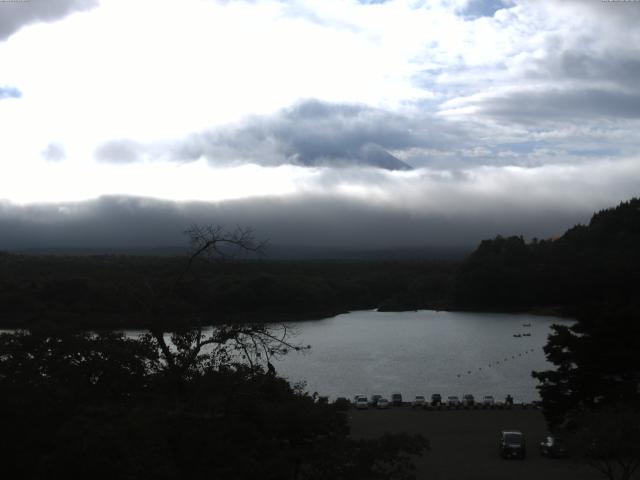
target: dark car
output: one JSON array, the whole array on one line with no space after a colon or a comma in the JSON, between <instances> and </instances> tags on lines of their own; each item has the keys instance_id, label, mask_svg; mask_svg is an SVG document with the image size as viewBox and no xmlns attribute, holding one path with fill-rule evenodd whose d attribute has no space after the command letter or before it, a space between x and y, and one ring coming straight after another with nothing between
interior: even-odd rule
<instances>
[{"instance_id":1,"label":"dark car","mask_svg":"<svg viewBox=\"0 0 640 480\"><path fill-rule=\"evenodd\" d=\"M473 408L475 404L475 399L473 395L471 394L466 394L463 396L463 400L462 402L464 407L467 408Z\"/></svg>"},{"instance_id":2,"label":"dark car","mask_svg":"<svg viewBox=\"0 0 640 480\"><path fill-rule=\"evenodd\" d=\"M517 458L524 459L526 455L526 448L524 435L520 431L512 430L506 430L500 432L499 449L500 455L504 458Z\"/></svg>"},{"instance_id":3,"label":"dark car","mask_svg":"<svg viewBox=\"0 0 640 480\"><path fill-rule=\"evenodd\" d=\"M442 401L442 397L441 395L436 393L431 395L431 405L433 406L437 406L441 405Z\"/></svg>"},{"instance_id":4,"label":"dark car","mask_svg":"<svg viewBox=\"0 0 640 480\"><path fill-rule=\"evenodd\" d=\"M393 393L391 396L391 401L394 406L401 406L403 402L402 395L399 393Z\"/></svg>"},{"instance_id":5,"label":"dark car","mask_svg":"<svg viewBox=\"0 0 640 480\"><path fill-rule=\"evenodd\" d=\"M548 435L540 444L540 455L555 458L568 457L568 449L566 443L562 439L558 437L553 435Z\"/></svg>"},{"instance_id":6,"label":"dark car","mask_svg":"<svg viewBox=\"0 0 640 480\"><path fill-rule=\"evenodd\" d=\"M335 408L339 410L344 411L348 410L351 404L350 403L348 399L344 397L339 397L335 399L334 404Z\"/></svg>"}]
</instances>

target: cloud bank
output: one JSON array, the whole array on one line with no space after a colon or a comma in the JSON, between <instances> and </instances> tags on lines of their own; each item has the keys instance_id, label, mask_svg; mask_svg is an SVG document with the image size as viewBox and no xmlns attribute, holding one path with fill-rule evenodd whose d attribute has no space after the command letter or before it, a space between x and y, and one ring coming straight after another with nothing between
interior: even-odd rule
<instances>
[{"instance_id":1,"label":"cloud bank","mask_svg":"<svg viewBox=\"0 0 640 480\"><path fill-rule=\"evenodd\" d=\"M1 247L46 240L61 245L104 242L176 243L176 234L193 221L252 225L280 241L353 245L475 242L494 233L553 236L595 211L638 194L640 178L640 22L640 8L631 2L533 0L233 1L116 0L105 2L52 0L0 6L0 64L3 68L0 109L3 138L0 148Z\"/></svg>"},{"instance_id":2,"label":"cloud bank","mask_svg":"<svg viewBox=\"0 0 640 480\"><path fill-rule=\"evenodd\" d=\"M285 195L259 195L232 200L209 202L160 200L126 196L112 196L81 202L16 205L5 202L0 207L1 248L66 247L153 247L182 245L181 232L191 224L251 225L264 238L268 238L276 245L336 246L367 249L428 246L473 246L481 240L498 234L545 238L559 235L576 223L588 221L593 211L613 205L638 193L636 180L640 173L637 161L594 163L587 169L570 166L548 166L535 168L489 167L463 172L444 172L423 169L405 172L389 172L378 169L319 169L295 190Z\"/></svg>"}]
</instances>

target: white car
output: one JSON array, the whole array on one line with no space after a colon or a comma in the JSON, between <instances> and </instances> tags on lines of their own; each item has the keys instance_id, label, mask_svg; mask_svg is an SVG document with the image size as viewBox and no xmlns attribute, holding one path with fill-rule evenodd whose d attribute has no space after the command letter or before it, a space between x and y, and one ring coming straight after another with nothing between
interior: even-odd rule
<instances>
[{"instance_id":1,"label":"white car","mask_svg":"<svg viewBox=\"0 0 640 480\"><path fill-rule=\"evenodd\" d=\"M368 409L369 405L369 403L366 397L362 396L358 398L357 398L355 403L355 407L358 409Z\"/></svg>"},{"instance_id":2,"label":"white car","mask_svg":"<svg viewBox=\"0 0 640 480\"><path fill-rule=\"evenodd\" d=\"M379 398L376 404L377 408L382 409L386 409L390 408L390 401L385 398Z\"/></svg>"},{"instance_id":3,"label":"white car","mask_svg":"<svg viewBox=\"0 0 640 480\"><path fill-rule=\"evenodd\" d=\"M460 405L460 400L458 396L448 396L447 403L447 404L449 407L458 408Z\"/></svg>"},{"instance_id":4,"label":"white car","mask_svg":"<svg viewBox=\"0 0 640 480\"><path fill-rule=\"evenodd\" d=\"M415 398L412 403L412 407L422 407L425 405L426 401L425 397L422 395L416 395Z\"/></svg>"},{"instance_id":5,"label":"white car","mask_svg":"<svg viewBox=\"0 0 640 480\"><path fill-rule=\"evenodd\" d=\"M354 398L353 403L355 404L357 403L359 399L363 398L364 400L368 401L368 397L366 395L358 394L354 396Z\"/></svg>"}]
</instances>

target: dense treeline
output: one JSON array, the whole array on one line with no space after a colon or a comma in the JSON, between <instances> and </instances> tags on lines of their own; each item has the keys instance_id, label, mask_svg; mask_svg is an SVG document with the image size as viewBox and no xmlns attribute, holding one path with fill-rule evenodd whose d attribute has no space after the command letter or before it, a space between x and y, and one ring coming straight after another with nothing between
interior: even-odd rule
<instances>
[{"instance_id":1,"label":"dense treeline","mask_svg":"<svg viewBox=\"0 0 640 480\"><path fill-rule=\"evenodd\" d=\"M97 256L33 256L0 254L0 325L4 327L27 327L44 322L64 323L89 328L112 328L136 326L150 293L163 300L162 311L168 315L192 317L205 324L233 321L260 321L317 318L350 310L376 308L400 310L443 306L450 303L453 279L457 264L449 261L279 261L263 260L218 262L214 265L199 258L185 277L176 283L176 279L185 268L187 257ZM171 295L165 293L172 288Z\"/></svg>"},{"instance_id":2,"label":"dense treeline","mask_svg":"<svg viewBox=\"0 0 640 480\"><path fill-rule=\"evenodd\" d=\"M289 261L261 260L229 261L212 264L200 258L195 262L188 274L176 284L176 279L185 268L187 257L154 257L111 255L87 256L35 256L0 254L0 327L29 327L44 322L63 323L89 328L136 327L150 293L163 300L161 311L169 316L197 318L203 324L237 321L261 321L316 318L356 309L408 310L424 308L549 311L575 316L603 304L629 304L637 296L634 287L640 283L640 200L634 199L594 214L589 224L575 226L557 239L525 241L522 237L499 237L484 241L461 265L454 261L436 260L358 261Z\"/></svg>"},{"instance_id":3,"label":"dense treeline","mask_svg":"<svg viewBox=\"0 0 640 480\"><path fill-rule=\"evenodd\" d=\"M595 213L587 226L579 225L572 228L559 238L551 240L533 240L527 244L522 237L500 237L483 241L461 266L456 282L454 301L458 306L467 308L529 310L539 308L559 307L563 313L579 316L590 309L608 304L629 304L637 301L637 287L640 283L640 199L633 199L618 206Z\"/></svg>"}]
</instances>

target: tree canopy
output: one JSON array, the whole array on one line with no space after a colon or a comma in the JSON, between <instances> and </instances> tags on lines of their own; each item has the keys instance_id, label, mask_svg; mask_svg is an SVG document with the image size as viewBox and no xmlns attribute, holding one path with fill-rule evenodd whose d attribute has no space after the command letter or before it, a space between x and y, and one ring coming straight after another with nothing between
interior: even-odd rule
<instances>
[{"instance_id":1,"label":"tree canopy","mask_svg":"<svg viewBox=\"0 0 640 480\"><path fill-rule=\"evenodd\" d=\"M588 225L578 225L570 229L558 238L545 240L533 239L528 243L521 237L506 237L499 236L492 240L485 240L462 264L455 281L454 304L466 308L527 310L538 307L560 307L563 313L579 316L606 303L627 304L637 302L636 286L640 283L640 198L635 198L616 207L595 213Z\"/></svg>"}]
</instances>

